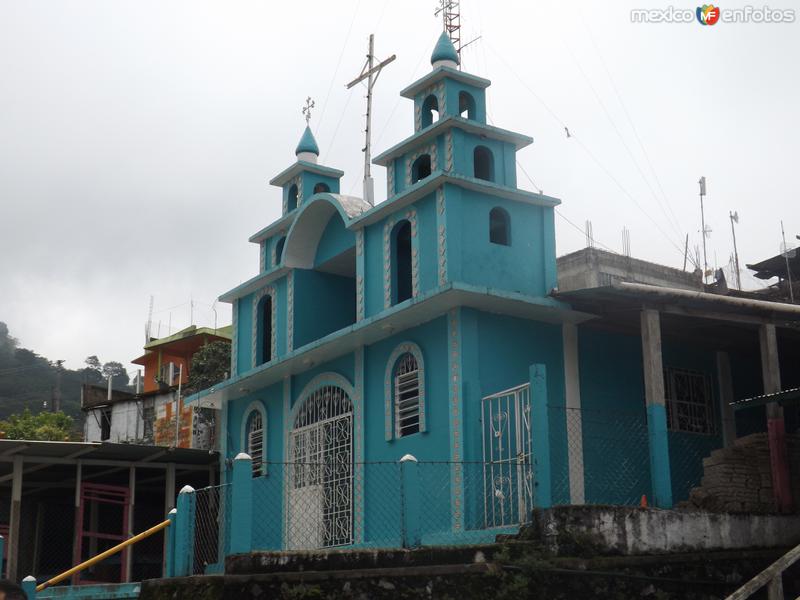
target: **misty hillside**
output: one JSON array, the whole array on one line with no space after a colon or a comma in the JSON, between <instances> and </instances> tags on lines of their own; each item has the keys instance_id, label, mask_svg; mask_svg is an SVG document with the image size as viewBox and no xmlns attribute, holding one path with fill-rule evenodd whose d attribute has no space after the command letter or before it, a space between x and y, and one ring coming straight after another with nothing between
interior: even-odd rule
<instances>
[{"instance_id":1,"label":"misty hillside","mask_svg":"<svg viewBox=\"0 0 800 600\"><path fill-rule=\"evenodd\" d=\"M125 389L129 381L122 364L117 362L109 362L102 364L96 356L87 357L87 367L77 370L61 368L55 363L39 355L33 350L20 347L18 341L10 335L9 328L4 322L0 321L0 419L6 419L10 414L19 413L27 407L33 414L50 409L59 392L59 370L60 382L61 410L81 422L80 399L80 387L83 382L101 384L110 372L114 377L114 388Z\"/></svg>"}]
</instances>

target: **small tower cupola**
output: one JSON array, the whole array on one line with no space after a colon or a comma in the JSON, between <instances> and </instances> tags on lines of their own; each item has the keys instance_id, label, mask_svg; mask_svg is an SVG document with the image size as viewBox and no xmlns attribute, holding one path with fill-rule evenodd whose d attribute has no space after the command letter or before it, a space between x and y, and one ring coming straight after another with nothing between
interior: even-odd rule
<instances>
[{"instance_id":1,"label":"small tower cupola","mask_svg":"<svg viewBox=\"0 0 800 600\"><path fill-rule=\"evenodd\" d=\"M307 125L295 151L298 160L317 164L316 163L319 155L319 148L309 126Z\"/></svg>"},{"instance_id":2,"label":"small tower cupola","mask_svg":"<svg viewBox=\"0 0 800 600\"><path fill-rule=\"evenodd\" d=\"M431 56L431 63L434 69L441 67L457 68L459 61L459 56L452 42L446 32L442 32L438 40Z\"/></svg>"}]
</instances>

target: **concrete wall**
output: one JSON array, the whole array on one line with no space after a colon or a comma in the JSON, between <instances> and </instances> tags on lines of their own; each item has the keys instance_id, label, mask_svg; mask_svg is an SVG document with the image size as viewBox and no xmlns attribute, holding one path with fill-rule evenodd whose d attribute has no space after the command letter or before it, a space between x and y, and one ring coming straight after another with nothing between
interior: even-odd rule
<instances>
[{"instance_id":1,"label":"concrete wall","mask_svg":"<svg viewBox=\"0 0 800 600\"><path fill-rule=\"evenodd\" d=\"M698 511L682 511L602 506L568 506L534 511L534 522L527 537L545 541L552 547L573 548L577 545L584 545L599 553L618 553L627 555L678 552L726 550L753 548L791 547L800 543L800 517L790 516L746 515L716 514Z\"/></svg>"},{"instance_id":2,"label":"concrete wall","mask_svg":"<svg viewBox=\"0 0 800 600\"><path fill-rule=\"evenodd\" d=\"M682 289L703 291L702 281L693 273L622 255L612 253L595 248L587 248L559 257L557 261L558 273L558 289L563 292L581 289L606 286L618 281L634 282Z\"/></svg>"}]
</instances>

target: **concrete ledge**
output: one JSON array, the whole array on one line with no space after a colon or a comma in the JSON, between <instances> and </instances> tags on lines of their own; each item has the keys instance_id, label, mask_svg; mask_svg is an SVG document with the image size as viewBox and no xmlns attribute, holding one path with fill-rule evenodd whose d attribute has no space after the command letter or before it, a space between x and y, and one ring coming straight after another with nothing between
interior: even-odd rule
<instances>
[{"instance_id":1,"label":"concrete ledge","mask_svg":"<svg viewBox=\"0 0 800 600\"><path fill-rule=\"evenodd\" d=\"M715 513L612 506L562 506L549 509L534 509L533 524L523 531L521 538L541 543L557 554L577 555L584 551L590 554L619 554L626 555L680 552L732 550L754 548L792 547L800 543L800 516L752 515Z\"/></svg>"},{"instance_id":2,"label":"concrete ledge","mask_svg":"<svg viewBox=\"0 0 800 600\"><path fill-rule=\"evenodd\" d=\"M296 572L391 568L484 563L492 558L499 546L491 544L485 545L441 547L426 547L414 549L365 549L292 552L256 552L229 556L226 560L225 571L227 575L281 573Z\"/></svg>"}]
</instances>

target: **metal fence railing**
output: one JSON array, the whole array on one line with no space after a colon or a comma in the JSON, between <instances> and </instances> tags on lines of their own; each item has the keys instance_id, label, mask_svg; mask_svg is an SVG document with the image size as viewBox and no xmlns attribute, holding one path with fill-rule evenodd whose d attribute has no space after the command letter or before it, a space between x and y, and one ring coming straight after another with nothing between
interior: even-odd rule
<instances>
[{"instance_id":1,"label":"metal fence railing","mask_svg":"<svg viewBox=\"0 0 800 600\"><path fill-rule=\"evenodd\" d=\"M227 546L230 524L231 483L217 486L211 486L194 491L194 535L193 574L203 574L209 571L209 566L213 570L214 565L220 565L224 559L224 550Z\"/></svg>"},{"instance_id":2,"label":"metal fence railing","mask_svg":"<svg viewBox=\"0 0 800 600\"><path fill-rule=\"evenodd\" d=\"M252 531L252 548L262 550L302 550L353 546L376 547L400 547L424 543L452 543L469 538L493 539L493 532L504 527L513 527L530 520L531 512L519 510L519 485L533 480L529 464L525 473L515 466L511 469L512 477L500 476L509 466L487 463L411 462L333 463L269 463L266 475L252 479L253 522Z\"/></svg>"}]
</instances>

